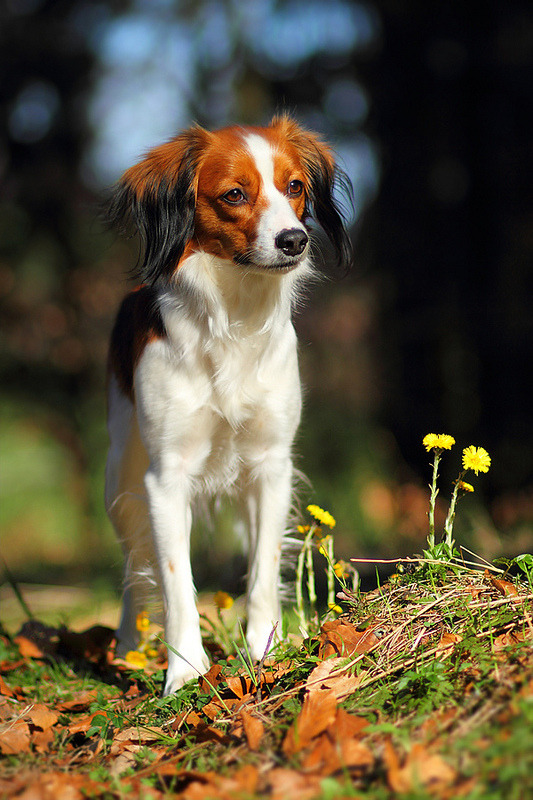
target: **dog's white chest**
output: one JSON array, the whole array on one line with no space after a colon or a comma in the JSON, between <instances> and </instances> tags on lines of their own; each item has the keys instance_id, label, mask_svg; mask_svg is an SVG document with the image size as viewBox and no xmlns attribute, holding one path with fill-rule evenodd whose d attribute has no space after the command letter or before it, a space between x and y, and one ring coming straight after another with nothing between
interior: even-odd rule
<instances>
[{"instance_id":1,"label":"dog's white chest","mask_svg":"<svg viewBox=\"0 0 533 800\"><path fill-rule=\"evenodd\" d=\"M174 330L169 340L156 342L147 347L138 371L137 412L142 416L148 450L154 442L160 454L162 448L170 454L178 454L178 460L199 491L217 492L234 486L240 474L255 467L269 450L278 443L284 447L292 440L300 415L300 392L294 331L291 324L276 332L223 338L203 337L201 331L183 327Z\"/></svg>"}]
</instances>

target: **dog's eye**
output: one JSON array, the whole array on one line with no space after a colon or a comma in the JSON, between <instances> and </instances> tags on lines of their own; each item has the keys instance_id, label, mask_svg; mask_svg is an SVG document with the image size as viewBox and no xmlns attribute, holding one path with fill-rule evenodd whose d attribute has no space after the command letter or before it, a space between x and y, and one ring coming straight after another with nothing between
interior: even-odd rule
<instances>
[{"instance_id":1,"label":"dog's eye","mask_svg":"<svg viewBox=\"0 0 533 800\"><path fill-rule=\"evenodd\" d=\"M238 204L242 202L246 199L244 194L239 188L234 188L223 195L223 199L232 204Z\"/></svg>"},{"instance_id":2,"label":"dog's eye","mask_svg":"<svg viewBox=\"0 0 533 800\"><path fill-rule=\"evenodd\" d=\"M296 197L302 194L303 190L303 183L298 180L292 180L288 186L288 194L293 197Z\"/></svg>"}]
</instances>

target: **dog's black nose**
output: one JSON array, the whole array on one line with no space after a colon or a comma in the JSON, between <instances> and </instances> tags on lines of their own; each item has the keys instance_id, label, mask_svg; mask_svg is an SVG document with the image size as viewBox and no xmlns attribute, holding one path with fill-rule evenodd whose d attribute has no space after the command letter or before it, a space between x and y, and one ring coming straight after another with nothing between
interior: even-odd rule
<instances>
[{"instance_id":1,"label":"dog's black nose","mask_svg":"<svg viewBox=\"0 0 533 800\"><path fill-rule=\"evenodd\" d=\"M292 256L300 255L303 251L308 241L308 237L305 231L298 228L283 229L276 237L275 244L278 249L282 250L285 255Z\"/></svg>"}]
</instances>

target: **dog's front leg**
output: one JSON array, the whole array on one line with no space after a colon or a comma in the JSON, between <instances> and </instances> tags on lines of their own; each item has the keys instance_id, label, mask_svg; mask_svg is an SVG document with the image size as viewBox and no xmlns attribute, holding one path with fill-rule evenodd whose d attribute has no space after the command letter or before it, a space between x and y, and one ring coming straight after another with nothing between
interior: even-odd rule
<instances>
[{"instance_id":1,"label":"dog's front leg","mask_svg":"<svg viewBox=\"0 0 533 800\"><path fill-rule=\"evenodd\" d=\"M282 539L286 526L290 506L292 483L292 460L288 458L265 459L261 466L248 497L250 524L250 565L248 579L247 604L248 619L247 630L247 639L253 659L260 660L263 656L273 630L277 626L277 636L281 635L281 609L279 593L279 579Z\"/></svg>"},{"instance_id":2,"label":"dog's front leg","mask_svg":"<svg viewBox=\"0 0 533 800\"><path fill-rule=\"evenodd\" d=\"M144 478L149 501L152 534L161 578L165 623L165 639L168 646L168 669L164 691L165 695L171 694L189 680L206 672L210 665L202 644L190 558L191 514L187 481L179 478L179 471L151 467Z\"/></svg>"}]
</instances>

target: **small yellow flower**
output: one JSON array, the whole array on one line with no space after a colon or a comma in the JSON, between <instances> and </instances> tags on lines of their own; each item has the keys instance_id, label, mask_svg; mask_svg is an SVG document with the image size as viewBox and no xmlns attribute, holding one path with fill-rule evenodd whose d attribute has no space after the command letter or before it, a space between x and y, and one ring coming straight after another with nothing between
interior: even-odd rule
<instances>
[{"instance_id":1,"label":"small yellow flower","mask_svg":"<svg viewBox=\"0 0 533 800\"><path fill-rule=\"evenodd\" d=\"M146 665L147 658L145 654L138 651L128 651L125 656L125 660L129 666L135 669L143 669Z\"/></svg>"},{"instance_id":2,"label":"small yellow flower","mask_svg":"<svg viewBox=\"0 0 533 800\"><path fill-rule=\"evenodd\" d=\"M432 449L450 449L455 444L455 440L452 436L445 434L436 434L430 433L425 436L423 440L423 444L428 452Z\"/></svg>"},{"instance_id":3,"label":"small yellow flower","mask_svg":"<svg viewBox=\"0 0 533 800\"><path fill-rule=\"evenodd\" d=\"M217 591L214 597L214 601L216 605L220 609L228 609L232 607L234 602L233 598L226 592L222 591Z\"/></svg>"},{"instance_id":4,"label":"small yellow flower","mask_svg":"<svg viewBox=\"0 0 533 800\"><path fill-rule=\"evenodd\" d=\"M346 578L349 576L351 569L351 565L347 564L344 560L338 560L333 566L333 570L337 578L342 579Z\"/></svg>"},{"instance_id":5,"label":"small yellow flower","mask_svg":"<svg viewBox=\"0 0 533 800\"><path fill-rule=\"evenodd\" d=\"M329 512L324 510L317 505L312 504L307 507L307 511L319 522L331 528L335 527L336 521L333 517Z\"/></svg>"},{"instance_id":6,"label":"small yellow flower","mask_svg":"<svg viewBox=\"0 0 533 800\"><path fill-rule=\"evenodd\" d=\"M487 451L481 447L470 446L463 450L463 456L462 460L464 469L474 471L476 475L480 472L488 472L491 463L491 459Z\"/></svg>"},{"instance_id":7,"label":"small yellow flower","mask_svg":"<svg viewBox=\"0 0 533 800\"><path fill-rule=\"evenodd\" d=\"M305 534L309 532L310 528L310 526L308 525L298 525L297 528L298 533L303 534Z\"/></svg>"},{"instance_id":8,"label":"small yellow flower","mask_svg":"<svg viewBox=\"0 0 533 800\"><path fill-rule=\"evenodd\" d=\"M148 616L146 612L142 612L137 615L136 620L136 627L138 631L143 632L147 631L150 626L150 622Z\"/></svg>"},{"instance_id":9,"label":"small yellow flower","mask_svg":"<svg viewBox=\"0 0 533 800\"><path fill-rule=\"evenodd\" d=\"M463 481L459 481L457 485L459 489L465 492L474 492L474 487L469 483Z\"/></svg>"},{"instance_id":10,"label":"small yellow flower","mask_svg":"<svg viewBox=\"0 0 533 800\"><path fill-rule=\"evenodd\" d=\"M329 603L328 606L330 611L335 612L333 613L339 614L343 613L343 609L338 605L334 603Z\"/></svg>"}]
</instances>

